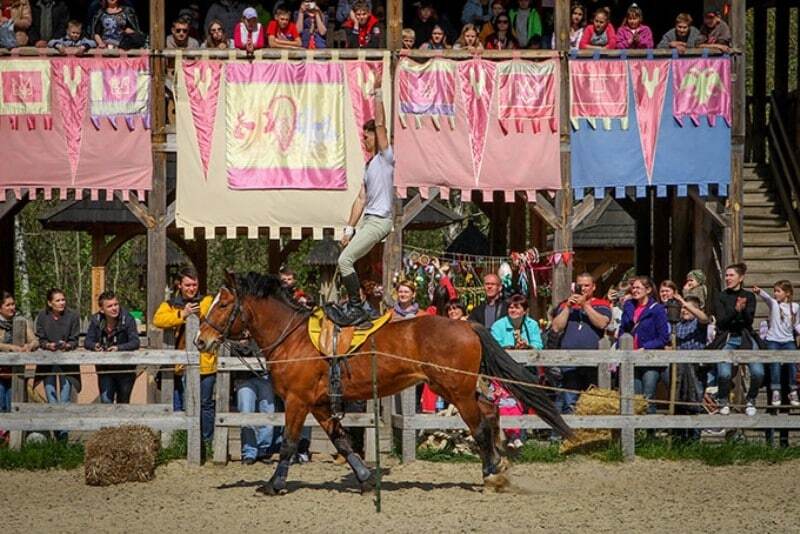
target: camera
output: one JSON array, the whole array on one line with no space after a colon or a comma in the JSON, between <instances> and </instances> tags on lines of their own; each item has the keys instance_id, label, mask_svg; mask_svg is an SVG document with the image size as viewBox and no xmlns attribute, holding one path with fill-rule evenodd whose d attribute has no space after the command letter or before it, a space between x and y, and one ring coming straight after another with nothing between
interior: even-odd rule
<instances>
[{"instance_id":1,"label":"camera","mask_svg":"<svg viewBox=\"0 0 800 534\"><path fill-rule=\"evenodd\" d=\"M312 1L307 1L303 2L303 7L308 11L316 11L318 8L316 2Z\"/></svg>"}]
</instances>

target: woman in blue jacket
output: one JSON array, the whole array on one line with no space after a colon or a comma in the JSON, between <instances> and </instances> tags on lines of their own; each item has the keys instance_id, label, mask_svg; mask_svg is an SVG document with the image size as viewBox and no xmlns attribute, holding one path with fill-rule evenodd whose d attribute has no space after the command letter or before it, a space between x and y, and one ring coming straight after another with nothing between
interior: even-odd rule
<instances>
[{"instance_id":1,"label":"woman in blue jacket","mask_svg":"<svg viewBox=\"0 0 800 534\"><path fill-rule=\"evenodd\" d=\"M670 336L665 307L658 302L653 296L654 286L653 282L648 276L637 276L631 280L630 288L631 298L625 302L618 336L627 333L633 336L635 349L663 350L668 344ZM652 399L655 394L659 378L667 385L669 381L668 367L637 367L635 371L635 393L644 395L646 399ZM648 413L655 413L657 405L650 403L648 407Z\"/></svg>"},{"instance_id":2,"label":"woman in blue jacket","mask_svg":"<svg viewBox=\"0 0 800 534\"><path fill-rule=\"evenodd\" d=\"M527 315L528 303L524 296L517 294L511 297L508 302L508 315L497 320L491 327L491 332L493 336L501 346L507 349L523 349L532 348L539 349L543 348L539 327L536 321Z\"/></svg>"}]
</instances>

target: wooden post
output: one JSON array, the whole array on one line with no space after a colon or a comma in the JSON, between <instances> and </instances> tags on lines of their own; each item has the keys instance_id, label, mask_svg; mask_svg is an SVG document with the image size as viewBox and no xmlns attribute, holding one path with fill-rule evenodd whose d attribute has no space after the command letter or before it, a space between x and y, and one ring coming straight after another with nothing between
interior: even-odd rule
<instances>
[{"instance_id":1,"label":"wooden post","mask_svg":"<svg viewBox=\"0 0 800 534\"><path fill-rule=\"evenodd\" d=\"M105 237L103 231L96 231L91 233L92 243L92 248L91 253L92 257L91 280L92 285L91 290L91 307L92 313L96 313L99 309L98 298L101 293L105 290L106 268L104 263L101 258L105 244Z\"/></svg>"},{"instance_id":2,"label":"wooden post","mask_svg":"<svg viewBox=\"0 0 800 534\"><path fill-rule=\"evenodd\" d=\"M394 50L400 49L402 41L403 15L403 0L387 0L386 8L387 24L387 48Z\"/></svg>"},{"instance_id":3,"label":"wooden post","mask_svg":"<svg viewBox=\"0 0 800 534\"><path fill-rule=\"evenodd\" d=\"M664 280L668 279L670 272L670 249L667 247L670 242L670 202L668 198L658 198L654 196L653 200L652 217L652 242L654 245L651 252L652 256L652 269L651 276L656 280Z\"/></svg>"},{"instance_id":4,"label":"wooden post","mask_svg":"<svg viewBox=\"0 0 800 534\"><path fill-rule=\"evenodd\" d=\"M401 433L401 458L403 463L413 462L416 458L416 431L412 428L408 428L411 419L415 416L416 412L415 400L416 398L416 388L412 387L402 391L400 395L400 413L402 422Z\"/></svg>"},{"instance_id":5,"label":"wooden post","mask_svg":"<svg viewBox=\"0 0 800 534\"><path fill-rule=\"evenodd\" d=\"M558 50L564 53L561 60L560 87L561 92L560 105L560 126L561 190L556 193L555 206L559 220L559 227L554 230L554 251L571 251L573 235L571 221L573 203L572 198L569 105L570 97L569 71L566 54L569 50L570 0L557 0L555 10L555 30L557 38ZM554 267L552 295L553 302L560 302L569 296L572 277L572 263L561 262Z\"/></svg>"},{"instance_id":6,"label":"wooden post","mask_svg":"<svg viewBox=\"0 0 800 534\"><path fill-rule=\"evenodd\" d=\"M598 366L598 377L597 384L599 388L610 389L611 387L611 375L608 363L600 363ZM608 337L604 336L600 341L598 345L598 350L605 351L609 351L611 348L611 343Z\"/></svg>"},{"instance_id":7,"label":"wooden post","mask_svg":"<svg viewBox=\"0 0 800 534\"><path fill-rule=\"evenodd\" d=\"M744 146L745 136L745 107L746 89L745 54L733 55L733 67L732 71L733 83L733 112L731 166L731 182L729 194L730 235L729 247L731 256L734 262L742 262L743 254L743 214L742 207L744 194L743 189ZM740 50L744 50L746 46L746 0L733 0L731 5L730 20L733 47Z\"/></svg>"},{"instance_id":8,"label":"wooden post","mask_svg":"<svg viewBox=\"0 0 800 534\"><path fill-rule=\"evenodd\" d=\"M185 372L186 381L184 393L185 412L188 420L187 431L187 460L189 464L197 465L201 464L203 442L202 441L200 419L200 384L201 380L199 364L199 360L197 364L187 365ZM199 330L199 319L195 314L187 317L185 330L187 355L191 354L200 356L194 344L194 340Z\"/></svg>"},{"instance_id":9,"label":"wooden post","mask_svg":"<svg viewBox=\"0 0 800 534\"><path fill-rule=\"evenodd\" d=\"M148 201L148 213L157 223L147 229L147 300L148 340L150 348L161 348L163 343L163 331L152 326L151 322L157 308L164 298L164 292L167 285L166 274L166 200L167 195L166 172L166 153L160 149L166 142L165 122L166 118L165 103L164 57L152 56L151 61L152 87L151 95L152 141L154 147L153 154L153 182ZM164 20L165 16L164 0L150 0L150 39L156 49L165 41Z\"/></svg>"},{"instance_id":10,"label":"wooden post","mask_svg":"<svg viewBox=\"0 0 800 534\"><path fill-rule=\"evenodd\" d=\"M217 373L216 390L216 414L230 412L231 376L231 372L225 371L220 371ZM219 465L225 465L228 460L229 426L215 425L213 443L213 463ZM220 358L229 356L229 350L226 344L219 354Z\"/></svg>"},{"instance_id":11,"label":"wooden post","mask_svg":"<svg viewBox=\"0 0 800 534\"><path fill-rule=\"evenodd\" d=\"M767 95L766 87L767 79L767 38L768 34L767 21L767 8L762 5L754 7L753 55L753 127L754 131L752 135L754 145L753 150L753 160L758 163L765 163L766 155L767 113L766 111Z\"/></svg>"},{"instance_id":12,"label":"wooden post","mask_svg":"<svg viewBox=\"0 0 800 534\"><path fill-rule=\"evenodd\" d=\"M670 278L675 281L681 287L685 276L692 267L692 241L698 237L692 235L691 198L672 197L672 211L671 226L672 230L671 251L671 263Z\"/></svg>"},{"instance_id":13,"label":"wooden post","mask_svg":"<svg viewBox=\"0 0 800 534\"><path fill-rule=\"evenodd\" d=\"M8 291L13 294L15 282L15 214L9 213L0 218L0 290ZM9 199L5 201L13 203L16 202Z\"/></svg>"},{"instance_id":14,"label":"wooden post","mask_svg":"<svg viewBox=\"0 0 800 534\"><path fill-rule=\"evenodd\" d=\"M789 33L791 16L790 15L790 2L786 1L780 1L775 3L775 44L774 67L774 85L775 91L780 97L784 97L788 94L789 88L789 62L790 42Z\"/></svg>"},{"instance_id":15,"label":"wooden post","mask_svg":"<svg viewBox=\"0 0 800 534\"><path fill-rule=\"evenodd\" d=\"M26 402L26 389L25 366L16 366L12 367L11 394L12 412L13 410L13 405ZM12 328L12 343L20 347L28 342L27 335L27 322L25 318L18 316L14 318ZM11 431L9 434L9 447L14 450L19 450L22 444L24 433L21 431Z\"/></svg>"},{"instance_id":16,"label":"wooden post","mask_svg":"<svg viewBox=\"0 0 800 534\"><path fill-rule=\"evenodd\" d=\"M621 361L619 381L620 379L620 411L621 415L634 415L634 406L633 399L635 392L634 384L635 374L635 369L632 361L626 357ZM633 461L635 458L635 428L623 428L621 431L621 444L625 461ZM633 337L628 334L624 334L619 341L620 350L625 351L633 350Z\"/></svg>"}]
</instances>

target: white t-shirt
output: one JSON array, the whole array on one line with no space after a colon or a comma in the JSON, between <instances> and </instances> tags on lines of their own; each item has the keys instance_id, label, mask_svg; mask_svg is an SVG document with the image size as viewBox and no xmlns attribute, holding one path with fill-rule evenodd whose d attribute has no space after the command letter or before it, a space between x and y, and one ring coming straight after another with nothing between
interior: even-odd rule
<instances>
[{"instance_id":1,"label":"white t-shirt","mask_svg":"<svg viewBox=\"0 0 800 534\"><path fill-rule=\"evenodd\" d=\"M394 171L394 161L393 150L390 145L383 151L379 151L367 164L364 181L366 189L365 215L370 215L385 218L391 218L393 213L394 191L393 177Z\"/></svg>"}]
</instances>

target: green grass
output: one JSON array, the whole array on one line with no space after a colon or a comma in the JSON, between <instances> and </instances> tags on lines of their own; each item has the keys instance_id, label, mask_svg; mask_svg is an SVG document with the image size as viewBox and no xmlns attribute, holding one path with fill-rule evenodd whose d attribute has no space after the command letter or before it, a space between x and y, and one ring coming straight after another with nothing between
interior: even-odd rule
<instances>
[{"instance_id":1,"label":"green grass","mask_svg":"<svg viewBox=\"0 0 800 534\"><path fill-rule=\"evenodd\" d=\"M73 469L83 464L84 456L84 448L82 444L47 440L40 443L26 443L18 450L13 450L6 447L0 448L0 470L37 470L60 469Z\"/></svg>"},{"instance_id":2,"label":"green grass","mask_svg":"<svg viewBox=\"0 0 800 534\"><path fill-rule=\"evenodd\" d=\"M162 447L157 458L157 466L163 465L173 460L185 459L187 455L187 431L177 431L172 434L172 441L168 447Z\"/></svg>"}]
</instances>

